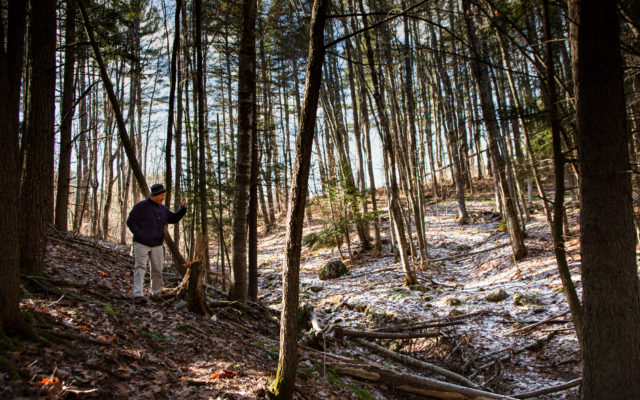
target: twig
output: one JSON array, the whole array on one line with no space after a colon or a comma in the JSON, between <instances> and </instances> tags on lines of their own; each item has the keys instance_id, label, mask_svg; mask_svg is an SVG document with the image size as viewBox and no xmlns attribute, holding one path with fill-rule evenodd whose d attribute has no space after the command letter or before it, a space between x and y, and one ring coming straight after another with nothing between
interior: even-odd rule
<instances>
[{"instance_id":1,"label":"twig","mask_svg":"<svg viewBox=\"0 0 640 400\"><path fill-rule=\"evenodd\" d=\"M335 312L339 309L345 304L346 304L349 298L349 296L344 296L344 298L330 311L333 313Z\"/></svg>"},{"instance_id":2,"label":"twig","mask_svg":"<svg viewBox=\"0 0 640 400\"><path fill-rule=\"evenodd\" d=\"M512 397L520 399L524 399L538 396L550 393L554 393L570 388L580 385L582 382L582 378L578 378L573 380L559 385L546 388L530 392L522 393L511 395Z\"/></svg>"},{"instance_id":3,"label":"twig","mask_svg":"<svg viewBox=\"0 0 640 400\"><path fill-rule=\"evenodd\" d=\"M60 302L65 296L65 294L62 294L60 298L57 300L48 304L47 307L49 307Z\"/></svg>"},{"instance_id":4,"label":"twig","mask_svg":"<svg viewBox=\"0 0 640 400\"><path fill-rule=\"evenodd\" d=\"M527 331L554 320L567 314L568 312L569 311L564 312L564 313L553 316L541 321L526 326L508 333L504 336L509 336L517 333L521 333Z\"/></svg>"}]
</instances>

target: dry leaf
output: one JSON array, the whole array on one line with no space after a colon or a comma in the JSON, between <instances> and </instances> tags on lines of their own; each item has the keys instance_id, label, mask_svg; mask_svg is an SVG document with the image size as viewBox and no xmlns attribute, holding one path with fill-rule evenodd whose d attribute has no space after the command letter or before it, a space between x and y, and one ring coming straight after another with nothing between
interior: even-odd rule
<instances>
[{"instance_id":1,"label":"dry leaf","mask_svg":"<svg viewBox=\"0 0 640 400\"><path fill-rule=\"evenodd\" d=\"M59 378L56 377L52 380L48 378L42 378L38 383L37 381L36 385L53 385L59 382Z\"/></svg>"}]
</instances>

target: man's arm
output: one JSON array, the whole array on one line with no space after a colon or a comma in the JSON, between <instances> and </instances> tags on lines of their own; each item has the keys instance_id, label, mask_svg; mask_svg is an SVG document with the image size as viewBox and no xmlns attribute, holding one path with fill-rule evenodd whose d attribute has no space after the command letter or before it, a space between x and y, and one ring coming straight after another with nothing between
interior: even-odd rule
<instances>
[{"instance_id":1,"label":"man's arm","mask_svg":"<svg viewBox=\"0 0 640 400\"><path fill-rule=\"evenodd\" d=\"M141 236L141 230L138 224L138 218L139 210L137 206L134 206L130 212L128 217L127 220L127 225L130 230L133 234L135 236Z\"/></svg>"},{"instance_id":2,"label":"man's arm","mask_svg":"<svg viewBox=\"0 0 640 400\"><path fill-rule=\"evenodd\" d=\"M184 216L186 214L187 208L186 198L182 198L181 207L177 212L173 212L167 208L168 214L168 220L167 218L168 223L174 224L180 221Z\"/></svg>"}]
</instances>

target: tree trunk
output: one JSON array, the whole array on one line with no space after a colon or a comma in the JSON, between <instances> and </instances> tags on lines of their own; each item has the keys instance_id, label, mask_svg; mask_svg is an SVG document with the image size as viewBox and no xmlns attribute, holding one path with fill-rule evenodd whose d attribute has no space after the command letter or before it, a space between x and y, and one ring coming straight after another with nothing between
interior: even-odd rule
<instances>
[{"instance_id":1,"label":"tree trunk","mask_svg":"<svg viewBox=\"0 0 640 400\"><path fill-rule=\"evenodd\" d=\"M581 347L583 346L583 318L581 304L571 277L571 273L567 261L563 225L565 216L564 199L564 177L565 159L560 137L560 119L558 114L557 105L558 100L555 88L555 71L552 47L552 38L550 28L547 0L542 0L544 34L546 45L546 101L548 107L552 133L553 153L555 177L555 185L554 208L552 237L554 241L554 251L560 276L563 286L564 293L571 312L578 340Z\"/></svg>"},{"instance_id":2,"label":"tree trunk","mask_svg":"<svg viewBox=\"0 0 640 400\"><path fill-rule=\"evenodd\" d=\"M174 209L178 209L181 203L181 199L182 195L180 182L182 178L182 134L183 112L183 100L182 89L179 83L181 81L182 73L182 66L180 54L178 52L177 69L177 75L176 79L177 87L177 117L175 133L175 173L174 188L173 192L174 196ZM174 236L176 245L179 249L180 241L180 224L174 224Z\"/></svg>"},{"instance_id":3,"label":"tree trunk","mask_svg":"<svg viewBox=\"0 0 640 400\"><path fill-rule=\"evenodd\" d=\"M251 147L252 137L258 133L254 129L256 125L256 56L255 29L257 9L256 0L243 0L243 13L242 30L239 53L238 112L238 122L235 185L234 199L233 203L231 279L229 294L230 299L245 302L248 296L247 267L247 225L248 207L251 177L252 152Z\"/></svg>"},{"instance_id":4,"label":"tree trunk","mask_svg":"<svg viewBox=\"0 0 640 400\"><path fill-rule=\"evenodd\" d=\"M53 222L53 191L55 96L56 61L55 57L56 39L56 0L44 0L30 10L30 26L39 28L29 30L31 76L29 86L30 91L29 96L30 102L28 114L27 127L23 144L26 148L25 172L20 195L21 234L20 259L21 269L30 273L42 271L45 252L48 225Z\"/></svg>"},{"instance_id":5,"label":"tree trunk","mask_svg":"<svg viewBox=\"0 0 640 400\"><path fill-rule=\"evenodd\" d=\"M171 205L171 197L173 193L172 170L172 166L171 162L172 156L173 134L174 124L174 109L176 88L177 76L177 59L180 53L180 15L182 4L182 0L176 0L175 9L174 32L174 36L170 64L170 79L169 100L167 122L167 127L165 159L165 180L166 196L165 201L167 205Z\"/></svg>"},{"instance_id":6,"label":"tree trunk","mask_svg":"<svg viewBox=\"0 0 640 400\"><path fill-rule=\"evenodd\" d=\"M198 140L198 188L200 215L200 226L203 237L208 238L207 188L206 157L206 147L208 140L208 131L205 120L206 107L206 103L204 75L204 54L202 46L202 0L196 0L194 3L195 25L195 34L196 69L197 114ZM203 263L206 271L208 269L209 261L208 244L204 248L204 252Z\"/></svg>"},{"instance_id":7,"label":"tree trunk","mask_svg":"<svg viewBox=\"0 0 640 400\"><path fill-rule=\"evenodd\" d=\"M570 10L573 71L577 111L579 163L582 181L580 190L581 208L581 222L580 227L584 314L583 399L640 399L640 294L638 281L629 168L628 133L626 122L623 80L623 64L620 46L619 22L615 2L572 0L569 4Z\"/></svg>"},{"instance_id":8,"label":"tree trunk","mask_svg":"<svg viewBox=\"0 0 640 400\"><path fill-rule=\"evenodd\" d=\"M502 199L504 216L511 241L514 258L520 260L527 256L527 249L524 244L524 235L520 226L516 209L509 188L505 174L505 164L498 146L499 134L496 118L495 108L492 97L487 65L480 61L485 59L480 51L473 21L473 15L470 10L470 0L462 0L462 5L465 15L465 27L470 44L472 73L479 95L488 138L490 155L493 162L494 172L497 176L500 193Z\"/></svg>"},{"instance_id":9,"label":"tree trunk","mask_svg":"<svg viewBox=\"0 0 640 400\"><path fill-rule=\"evenodd\" d=\"M374 91L373 96L375 100L382 129L383 145L385 156L388 160L390 182L389 193L389 209L392 216L393 229L397 239L399 248L401 261L405 274L405 280L407 285L411 285L416 283L416 279L409 263L407 250L408 244L406 239L404 225L401 214L399 200L399 193L396 179L395 170L396 165L390 125L388 120L384 97L381 92L381 84L378 79L378 75L376 71L373 67L375 64L371 41L367 31L364 32L366 49L367 59L371 68L370 72ZM362 0L360 0L360 8L363 13L365 12ZM366 17L363 17L363 21L366 26Z\"/></svg>"},{"instance_id":10,"label":"tree trunk","mask_svg":"<svg viewBox=\"0 0 640 400\"><path fill-rule=\"evenodd\" d=\"M73 224L73 230L74 234L79 234L84 213L87 207L88 191L91 170L89 165L88 154L88 142L87 138L88 126L88 118L87 97L89 97L91 92L89 91L86 96L83 96L80 101L79 116L80 120L78 146L76 177L75 208ZM85 91L86 63L86 59L83 55L80 62L80 72L79 76L80 84L80 90L84 95Z\"/></svg>"},{"instance_id":11,"label":"tree trunk","mask_svg":"<svg viewBox=\"0 0 640 400\"><path fill-rule=\"evenodd\" d=\"M257 125L257 105L254 101L252 105L253 109L252 113L253 117L251 131L251 158L249 207L247 220L248 226L248 239L249 243L248 250L248 297L255 301L258 297L258 233L257 229L258 223L258 197L259 173L258 150L259 146L258 142ZM255 91L252 96L255 100Z\"/></svg>"},{"instance_id":12,"label":"tree trunk","mask_svg":"<svg viewBox=\"0 0 640 400\"><path fill-rule=\"evenodd\" d=\"M324 29L329 0L315 0L312 7L311 28L309 43L309 58L306 70L305 91L300 120L300 128L296 143L296 154L287 214L287 229L282 291L283 295L280 334L280 349L276 376L269 390L278 399L292 399L294 390L297 361L297 327L299 292L299 275L301 244L305 207L308 189L308 180L313 139L316 122L316 116L322 77L322 68L325 50L324 43Z\"/></svg>"},{"instance_id":13,"label":"tree trunk","mask_svg":"<svg viewBox=\"0 0 640 400\"><path fill-rule=\"evenodd\" d=\"M0 271L0 336L15 329L23 323L19 308L20 290L19 282L20 240L20 232L18 216L19 205L18 200L20 176L18 139L19 140L20 77L23 66L24 40L26 21L26 0L9 2L6 21L4 12L0 17L0 96L3 100L0 105L0 146L3 150L3 155L0 159L0 199L3 209L3 215L0 221ZM5 28L8 24L5 48Z\"/></svg>"},{"instance_id":14,"label":"tree trunk","mask_svg":"<svg viewBox=\"0 0 640 400\"><path fill-rule=\"evenodd\" d=\"M75 73L76 49L72 46L76 39L75 28L76 14L75 1L69 0L66 3L65 40L66 45L65 50L65 63L61 112L60 135L60 150L58 170L58 184L56 197L55 216L55 225L58 230L65 232L67 231L67 223L69 196L71 145L72 126L73 116L75 111L74 96L74 91L75 87L74 83Z\"/></svg>"}]
</instances>

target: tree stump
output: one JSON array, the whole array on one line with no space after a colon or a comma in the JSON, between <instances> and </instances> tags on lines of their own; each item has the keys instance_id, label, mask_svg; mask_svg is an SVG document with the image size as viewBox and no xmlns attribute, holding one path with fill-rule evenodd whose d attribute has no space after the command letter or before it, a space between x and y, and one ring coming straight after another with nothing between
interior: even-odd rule
<instances>
[{"instance_id":1,"label":"tree stump","mask_svg":"<svg viewBox=\"0 0 640 400\"><path fill-rule=\"evenodd\" d=\"M193 312L199 315L204 315L209 316L211 313L207 306L203 288L204 276L205 273L203 263L200 261L196 261L187 265L187 270L179 286L176 288L175 293L176 299L185 298L187 302L189 311Z\"/></svg>"}]
</instances>

